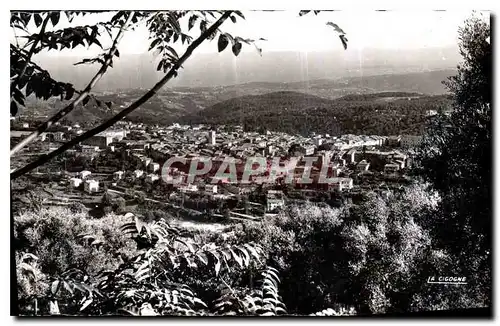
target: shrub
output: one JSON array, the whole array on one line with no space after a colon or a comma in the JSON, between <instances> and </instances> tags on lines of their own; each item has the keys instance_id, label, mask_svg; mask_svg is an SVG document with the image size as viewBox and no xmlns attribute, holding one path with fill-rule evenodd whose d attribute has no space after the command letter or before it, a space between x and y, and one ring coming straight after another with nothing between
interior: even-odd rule
<instances>
[{"instance_id":1,"label":"shrub","mask_svg":"<svg viewBox=\"0 0 500 326\"><path fill-rule=\"evenodd\" d=\"M68 208L54 207L52 208L44 208L37 212L25 212L15 217L14 227L15 231L15 242L17 250L24 250L36 255L42 272L52 275L60 274L69 268L78 268L94 274L102 269L116 267L119 262L118 254L130 255L134 250L134 244L124 235L119 230L120 226L129 220L121 216L109 214L100 219L91 219L83 212L73 212ZM105 249L87 245L85 235L91 235L96 240L100 240L107 243Z\"/></svg>"},{"instance_id":2,"label":"shrub","mask_svg":"<svg viewBox=\"0 0 500 326\"><path fill-rule=\"evenodd\" d=\"M256 241L262 246L268 256L268 264L279 267L282 274L282 295L290 313L309 314L329 308L337 304L354 307L360 313L380 313L398 311L409 311L414 293L423 292L426 278L444 267L445 263L429 258L432 251L430 236L421 224L430 220L439 199L422 184L414 184L399 193L389 191L379 194L373 192L366 195L363 201L356 205L346 205L342 210L309 204L290 207L272 220L245 225L239 237L244 237L246 241ZM419 307L425 309L425 305Z\"/></svg>"}]
</instances>

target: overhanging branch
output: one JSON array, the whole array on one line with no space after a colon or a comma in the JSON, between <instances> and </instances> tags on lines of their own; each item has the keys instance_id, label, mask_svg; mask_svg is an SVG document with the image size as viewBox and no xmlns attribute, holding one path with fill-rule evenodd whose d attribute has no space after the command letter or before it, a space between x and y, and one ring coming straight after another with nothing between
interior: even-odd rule
<instances>
[{"instance_id":1,"label":"overhanging branch","mask_svg":"<svg viewBox=\"0 0 500 326\"><path fill-rule=\"evenodd\" d=\"M107 70L111 62L119 41L123 35L126 27L131 22L135 12L131 12L126 21L121 27L108 53L106 60L102 65L100 69L92 79L87 86L72 103L67 106L43 123L32 133L15 146L10 152L10 156L12 156L31 142L42 133L55 123L71 112L74 108L88 96L91 90L99 80L100 80Z\"/></svg>"},{"instance_id":2,"label":"overhanging branch","mask_svg":"<svg viewBox=\"0 0 500 326\"><path fill-rule=\"evenodd\" d=\"M32 57L35 52L36 47L40 41L41 37L44 33L49 20L50 20L50 14L48 13L43 22L40 29L39 37L36 38L33 43L27 55L27 59L21 71L17 77L13 82L11 85L11 91L18 86L19 82L24 75L30 62ZM16 41L17 43L17 39L16 37Z\"/></svg>"},{"instance_id":3,"label":"overhanging branch","mask_svg":"<svg viewBox=\"0 0 500 326\"><path fill-rule=\"evenodd\" d=\"M156 94L170 79L176 75L177 71L182 65L192 54L194 50L219 28L226 19L230 17L232 11L226 11L214 24L207 29L194 41L190 44L185 52L179 60L177 60L167 74L144 95L129 106L121 111L113 117L100 125L88 131L64 144L57 149L49 153L42 156L35 161L11 173L11 181L23 175L30 171L47 162L51 159L62 153L81 142L91 137L96 135L110 127L146 102Z\"/></svg>"}]
</instances>

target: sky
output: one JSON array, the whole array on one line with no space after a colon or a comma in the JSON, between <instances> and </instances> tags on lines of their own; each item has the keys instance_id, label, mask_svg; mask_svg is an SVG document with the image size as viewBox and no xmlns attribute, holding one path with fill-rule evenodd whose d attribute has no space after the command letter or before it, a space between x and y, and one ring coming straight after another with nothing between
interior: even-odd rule
<instances>
[{"instance_id":1,"label":"sky","mask_svg":"<svg viewBox=\"0 0 500 326\"><path fill-rule=\"evenodd\" d=\"M253 46L244 45L241 53L237 58L232 55L229 47L223 54L217 55L217 41L205 42L200 45L186 64L180 78L176 78L175 83L190 85L196 83L234 84L251 81L292 80L299 78L290 70L300 70L301 81L316 78L332 78L350 69L359 70L360 76L368 72L363 62L371 58L371 65L404 66L426 64L447 68L456 66L458 57L458 29L474 13L470 10L435 11L422 9L393 11L353 10L322 12L317 15L310 13L300 18L298 10L276 11L243 11L246 19L239 19L234 23L228 19L219 29L234 36L253 39L266 38L256 44L263 50L261 58ZM160 56L150 53L145 56L136 57L127 55L147 53L150 43L147 26L141 25L132 30L126 31L118 47L121 55L112 72L107 74L100 84L106 85L117 80L130 80L131 85L150 85L160 74L153 72L154 78L150 80L146 77L156 66ZM92 58L102 53L113 41L105 32L100 40L104 48L79 46L71 50L42 52L33 57L34 61L48 69L56 78L78 84L82 79L86 82L97 66L84 65L75 70L73 64L85 58ZM107 21L113 16L112 12L76 17L70 25L64 14L55 29L73 26L92 25L99 21ZM326 22L334 22L344 30L349 41L347 50L344 49L338 35ZM282 60L271 52L293 51L300 59L293 61L284 55ZM180 56L187 46L179 43L172 46ZM199 28L197 24L189 33L195 38L199 36ZM32 20L28 29L35 34L38 29ZM213 81L214 75L227 76L221 80ZM187 18L180 25L187 30ZM418 57L424 53L433 53L430 57ZM369 54L379 53L376 60ZM337 63L333 66L326 64L333 60ZM326 67L317 70L323 61ZM425 52L426 48L434 51ZM452 48L456 49L454 56Z\"/></svg>"},{"instance_id":2,"label":"sky","mask_svg":"<svg viewBox=\"0 0 500 326\"><path fill-rule=\"evenodd\" d=\"M338 24L346 33L349 40L349 49L356 51L364 48L385 49L415 49L429 47L443 47L456 45L458 40L458 29L473 12L464 10L436 11L425 10L373 11L345 11L323 12L316 16L311 13L300 18L297 11L282 11L267 12L259 11L244 11L245 20L239 20L235 25L228 19L222 26L222 30L236 36L255 39L262 38L268 39L257 44L265 51L295 51L304 52L327 51L342 51L342 46L337 34L333 32L333 28L325 24L330 21ZM138 26L135 30L126 32L119 46L120 54L136 54L146 52L150 43L146 26ZM86 56L101 53L100 49L94 46L89 49L81 47L58 54L54 51L50 51L50 55L63 55ZM74 19L72 25L78 25L91 24L110 17L113 13L103 13ZM195 52L199 53L217 52L216 42L202 44ZM56 28L71 26L64 17ZM243 47L243 51L254 51L254 47ZM195 27L193 36L196 37L199 30ZM175 49L182 52L182 45ZM30 30L36 29L30 22ZM42 53L42 57L48 54Z\"/></svg>"}]
</instances>

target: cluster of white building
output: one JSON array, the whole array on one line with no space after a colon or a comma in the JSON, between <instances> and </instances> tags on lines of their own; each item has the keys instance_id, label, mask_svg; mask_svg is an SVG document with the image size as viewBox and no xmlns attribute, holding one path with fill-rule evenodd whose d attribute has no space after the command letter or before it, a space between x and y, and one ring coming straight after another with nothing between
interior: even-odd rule
<instances>
[{"instance_id":1,"label":"cluster of white building","mask_svg":"<svg viewBox=\"0 0 500 326\"><path fill-rule=\"evenodd\" d=\"M70 178L70 184L72 188L78 188L83 182L84 191L90 194L94 193L99 191L99 184L98 180L90 179L91 173L90 171L84 170L79 173L77 177Z\"/></svg>"}]
</instances>

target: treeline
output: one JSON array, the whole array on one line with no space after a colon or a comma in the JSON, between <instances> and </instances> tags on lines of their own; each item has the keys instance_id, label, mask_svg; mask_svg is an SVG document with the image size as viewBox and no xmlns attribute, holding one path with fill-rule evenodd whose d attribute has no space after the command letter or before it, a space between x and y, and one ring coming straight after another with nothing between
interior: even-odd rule
<instances>
[{"instance_id":1,"label":"treeline","mask_svg":"<svg viewBox=\"0 0 500 326\"><path fill-rule=\"evenodd\" d=\"M366 193L358 203L345 205L339 209L316 204L292 205L272 219L229 226L225 232L174 230L167 226L163 231L172 241L187 245L185 249L169 247L170 252L144 257L142 251L159 252L165 245L158 227L174 218L170 214L152 209L138 220L110 213L99 219L90 218L84 209L78 207L38 209L16 215L14 244L18 253L27 252L39 258L31 267L38 278L33 279L26 266L18 263L18 284L19 307L23 314L33 315L33 302L37 299L42 314L48 314L49 301L57 301L63 314L114 315L124 308L128 310L150 304L157 314L252 315L256 313L238 308L250 296L257 302L252 292L258 285L258 271L272 267L281 281L263 285L276 287L275 300L282 305L284 314L306 315L331 308L337 310L350 309L359 314L387 313L482 307L487 299L483 292L472 292L470 287L429 287L425 280L430 276L446 274L455 264L448 251L436 250L427 229L421 226L433 221L440 198L424 184L412 184L402 192ZM170 290L189 290L199 302L207 303L202 307L181 303L162 304L166 283ZM82 286L93 294L89 305L81 307L82 297L88 294L77 291ZM221 312L218 305L230 288L234 296ZM60 278L67 284L58 291L54 286ZM69 274L71 270L85 276L83 281ZM158 283L149 281L157 275L163 279ZM136 232L136 225L150 230ZM104 272L113 277L101 281ZM212 248L214 254L204 253L205 248ZM133 302L126 296L136 292ZM189 247L199 248L190 253ZM172 310L179 305L183 310Z\"/></svg>"},{"instance_id":2,"label":"treeline","mask_svg":"<svg viewBox=\"0 0 500 326\"><path fill-rule=\"evenodd\" d=\"M330 100L295 92L276 92L257 96L245 96L225 101L192 115L183 117L180 122L192 124L196 123L217 124L239 124L251 131L263 129L308 135L312 132L334 134L366 134L391 135L404 133L409 134L420 134L424 129L428 119L426 113L431 110L439 112L448 108L451 102L447 95L429 96L413 93L401 93L397 92L357 95L351 95L335 100Z\"/></svg>"}]
</instances>

